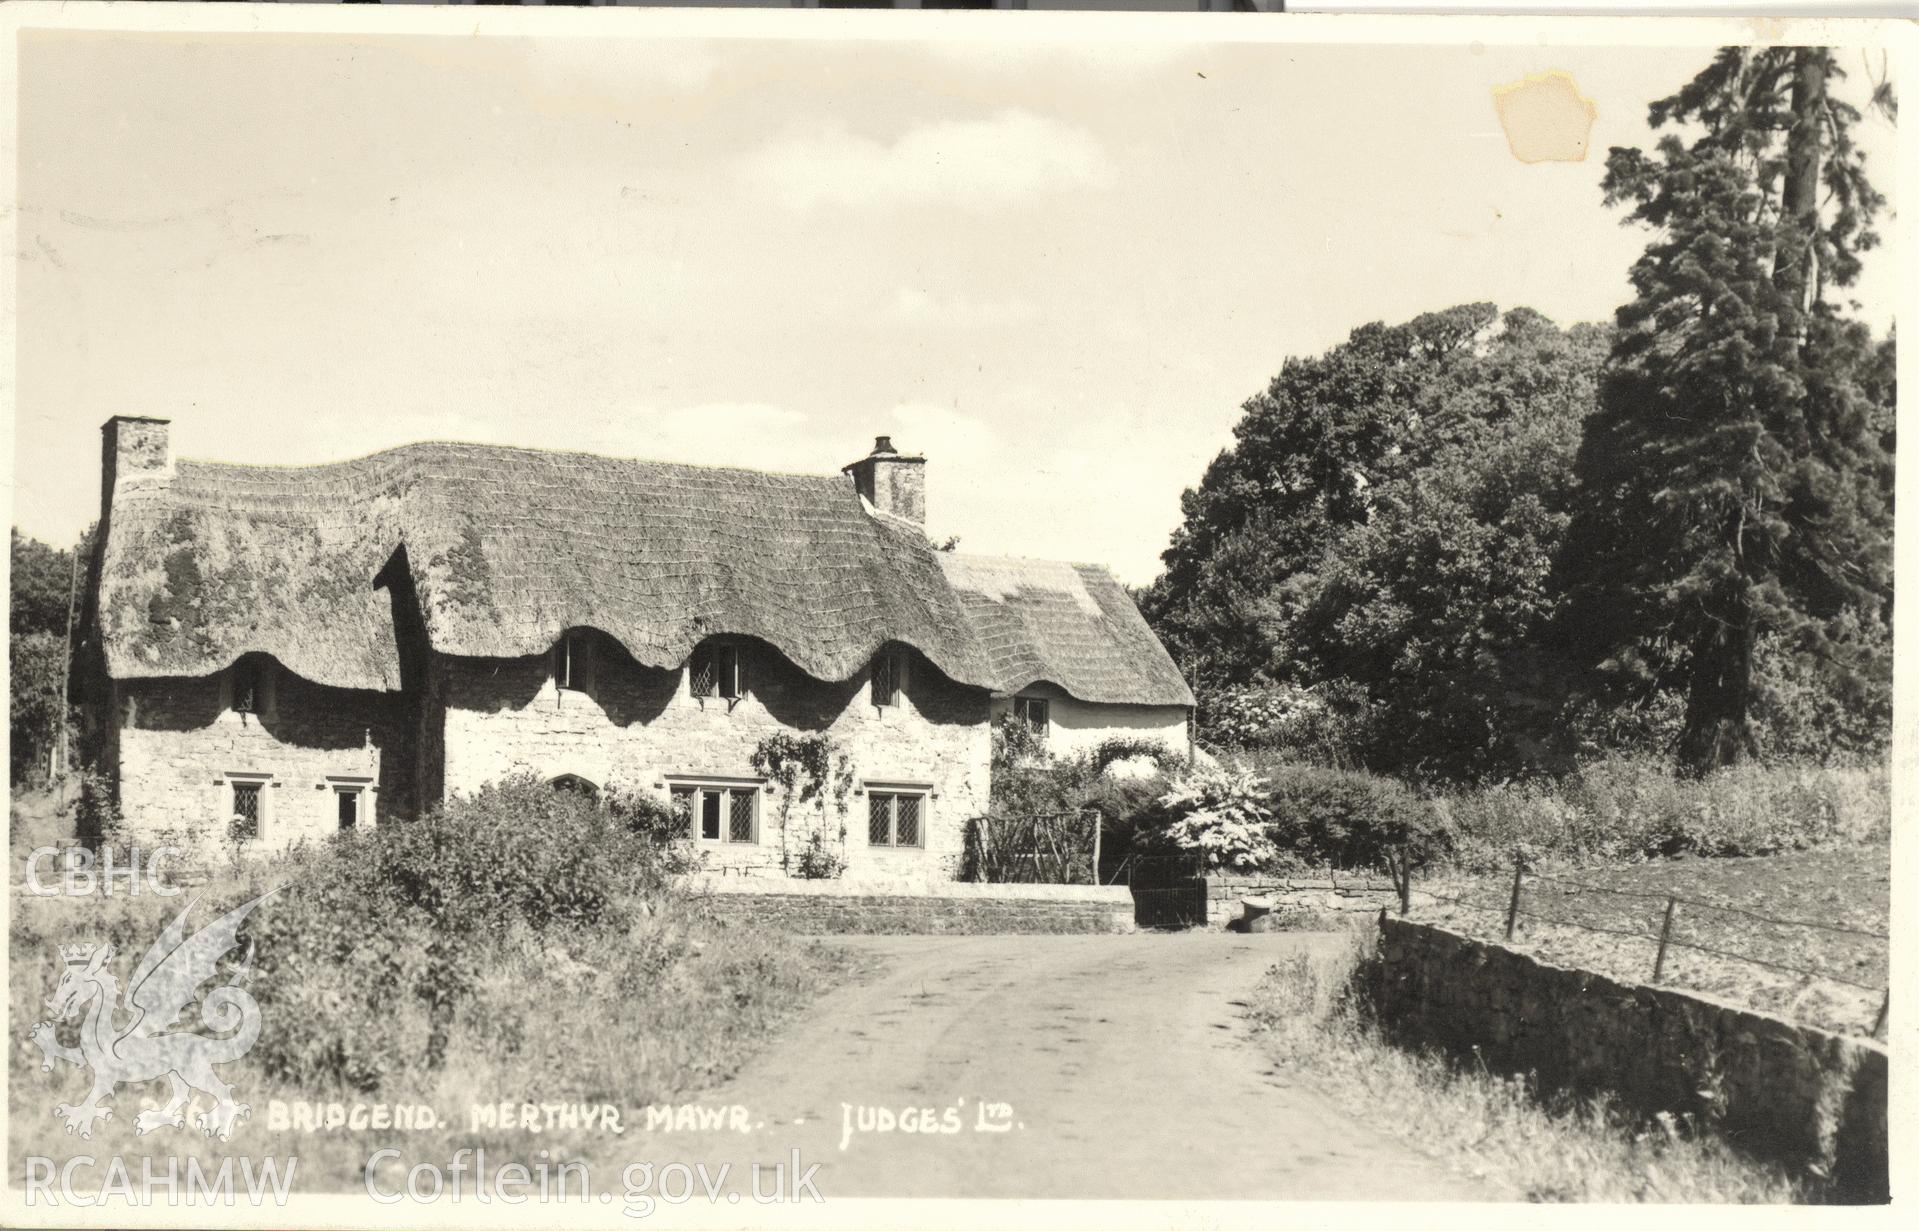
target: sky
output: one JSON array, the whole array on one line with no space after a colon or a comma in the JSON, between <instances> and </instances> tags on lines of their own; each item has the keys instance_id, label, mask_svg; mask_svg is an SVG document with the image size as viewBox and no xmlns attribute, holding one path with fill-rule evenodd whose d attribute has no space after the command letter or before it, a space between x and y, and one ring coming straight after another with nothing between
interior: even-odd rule
<instances>
[{"instance_id":1,"label":"sky","mask_svg":"<svg viewBox=\"0 0 1919 1231\"><path fill-rule=\"evenodd\" d=\"M28 32L21 35L14 525L37 538L69 544L98 511L99 424L116 412L170 418L177 456L301 465L353 457L417 439L470 440L800 472L830 472L864 454L879 433L928 458L928 532L970 551L1102 562L1133 584L1152 580L1186 489L1230 438L1241 407L1291 356L1321 352L1360 325L1478 300L1535 308L1562 323L1610 318L1645 239L1600 204L1604 149L1648 142L1644 111L1706 63L1705 49L1260 44L558 39ZM1550 69L1569 73L1597 113L1587 160L1525 164L1511 154L1493 103L1495 88ZM1877 329L1891 324L1893 253L1881 249L1855 293ZM1881 188L1892 195L1892 125L1873 116L1861 133Z\"/></svg>"}]
</instances>

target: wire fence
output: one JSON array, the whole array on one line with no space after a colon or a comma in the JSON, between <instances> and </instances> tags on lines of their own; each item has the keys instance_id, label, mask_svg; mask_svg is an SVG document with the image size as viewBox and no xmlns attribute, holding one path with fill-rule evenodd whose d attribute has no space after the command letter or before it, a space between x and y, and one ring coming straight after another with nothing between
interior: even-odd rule
<instances>
[{"instance_id":1,"label":"wire fence","mask_svg":"<svg viewBox=\"0 0 1919 1231\"><path fill-rule=\"evenodd\" d=\"M1679 893L1623 889L1540 873L1515 860L1509 891L1496 900L1447 893L1425 886L1420 892L1433 900L1496 917L1508 941L1515 939L1527 920L1612 937L1647 942L1651 983L1676 983L1673 967L1677 953L1688 952L1877 994L1880 1002L1870 1032L1873 1038L1884 1038L1889 1010L1889 985L1885 977L1891 937L1886 933L1839 924L1784 918ZM1861 977L1861 971L1881 972L1878 978Z\"/></svg>"}]
</instances>

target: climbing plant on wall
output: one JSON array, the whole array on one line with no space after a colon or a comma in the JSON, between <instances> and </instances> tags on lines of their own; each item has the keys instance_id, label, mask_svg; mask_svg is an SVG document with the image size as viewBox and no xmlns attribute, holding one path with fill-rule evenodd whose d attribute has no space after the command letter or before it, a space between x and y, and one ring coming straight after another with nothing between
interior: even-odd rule
<instances>
[{"instance_id":1,"label":"climbing plant on wall","mask_svg":"<svg viewBox=\"0 0 1919 1231\"><path fill-rule=\"evenodd\" d=\"M819 734L800 736L778 733L760 740L750 759L755 771L771 780L777 788L782 870L811 878L835 877L844 872L849 800L855 777L851 760L830 736ZM794 820L796 812L804 832L795 832Z\"/></svg>"}]
</instances>

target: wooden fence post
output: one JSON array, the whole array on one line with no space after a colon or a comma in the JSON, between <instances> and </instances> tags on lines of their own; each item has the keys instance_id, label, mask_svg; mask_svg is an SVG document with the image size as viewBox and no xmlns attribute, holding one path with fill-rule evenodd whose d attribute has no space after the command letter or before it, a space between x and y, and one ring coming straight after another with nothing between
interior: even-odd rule
<instances>
[{"instance_id":1,"label":"wooden fence post","mask_svg":"<svg viewBox=\"0 0 1919 1231\"><path fill-rule=\"evenodd\" d=\"M1090 883L1097 886L1099 882L1099 872L1101 851L1102 823L1102 815L1095 811L1091 817L1093 829L1092 858L1090 873Z\"/></svg>"},{"instance_id":2,"label":"wooden fence post","mask_svg":"<svg viewBox=\"0 0 1919 1231\"><path fill-rule=\"evenodd\" d=\"M1662 981L1677 904L1677 896L1669 896L1662 924L1652 981L1656 985Z\"/></svg>"},{"instance_id":3,"label":"wooden fence post","mask_svg":"<svg viewBox=\"0 0 1919 1231\"><path fill-rule=\"evenodd\" d=\"M1520 852L1515 848L1514 857L1514 877L1506 922L1505 939L1511 941L1514 937L1521 900L1523 868L1523 859Z\"/></svg>"}]
</instances>

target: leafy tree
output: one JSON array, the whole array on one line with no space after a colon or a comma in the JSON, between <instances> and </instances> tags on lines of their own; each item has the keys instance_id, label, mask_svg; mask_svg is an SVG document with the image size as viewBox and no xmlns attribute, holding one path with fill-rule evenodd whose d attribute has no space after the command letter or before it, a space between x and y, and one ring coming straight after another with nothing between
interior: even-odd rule
<instances>
[{"instance_id":1,"label":"leafy tree","mask_svg":"<svg viewBox=\"0 0 1919 1231\"><path fill-rule=\"evenodd\" d=\"M1249 682L1271 674L1273 646L1270 627L1284 582L1317 566L1329 537L1367 520L1375 486L1406 467L1402 444L1428 418L1445 422L1444 403L1457 380L1452 371L1470 364L1474 345L1497 315L1489 304L1473 304L1424 315L1402 325L1368 324L1322 356L1289 359L1264 392L1246 401L1233 444L1210 464L1199 486L1182 495L1183 520L1163 558L1167 568L1145 596L1144 612L1177 658L1201 688Z\"/></svg>"},{"instance_id":2,"label":"leafy tree","mask_svg":"<svg viewBox=\"0 0 1919 1231\"><path fill-rule=\"evenodd\" d=\"M1312 704L1314 732L1337 731L1352 747L1329 757L1313 738L1312 759L1457 777L1519 769L1545 759L1565 671L1537 642L1559 606L1551 570L1570 516L1565 502L1582 420L1591 412L1608 335L1591 325L1562 331L1537 312L1467 305L1394 327L1368 326L1320 359L1291 360L1236 427L1237 444L1214 461L1199 489L1186 494L1187 517L1144 608L1198 682L1207 735L1220 739L1248 725L1233 717ZM1295 724L1264 723L1281 737Z\"/></svg>"},{"instance_id":3,"label":"leafy tree","mask_svg":"<svg viewBox=\"0 0 1919 1231\"><path fill-rule=\"evenodd\" d=\"M67 632L69 602L73 577L73 553L51 547L21 533L17 528L11 531L11 558L9 626L12 633L56 633L64 638Z\"/></svg>"},{"instance_id":4,"label":"leafy tree","mask_svg":"<svg viewBox=\"0 0 1919 1231\"><path fill-rule=\"evenodd\" d=\"M1591 409L1607 337L1590 326L1563 333L1536 312L1511 312L1436 419L1406 442L1404 472L1378 486L1369 520L1332 540L1306 600L1279 636L1281 652L1317 681L1346 681L1366 698L1361 750L1368 764L1434 777L1469 778L1516 772L1555 760L1565 667L1539 640L1561 603L1552 568L1571 516L1566 496L1580 425Z\"/></svg>"},{"instance_id":5,"label":"leafy tree","mask_svg":"<svg viewBox=\"0 0 1919 1231\"><path fill-rule=\"evenodd\" d=\"M52 548L13 529L11 539L10 608L10 781L16 785L37 779L46 772L49 752L62 724L71 715L62 693L67 687L68 616L75 554L85 552L87 538L72 552Z\"/></svg>"},{"instance_id":6,"label":"leafy tree","mask_svg":"<svg viewBox=\"0 0 1919 1231\"><path fill-rule=\"evenodd\" d=\"M1582 508L1561 567L1574 594L1562 631L1564 642L1596 664L1598 681L1618 698L1676 682L1686 691L1685 721L1675 749L1682 768L1700 773L1756 752L1753 712L1762 699L1754 664L1763 639L1830 672L1836 684L1870 700L1882 660L1857 631L1891 618L1889 346L1876 347L1862 325L1844 317L1828 296L1856 279L1881 201L1852 137L1861 115L1831 91L1844 76L1829 48L1724 49L1697 79L1650 109L1654 128L1676 125L1650 154L1629 147L1611 150L1604 187L1608 204L1630 206L1627 222L1651 228L1654 237L1631 271L1636 298L1618 311L1614 350L1577 458Z\"/></svg>"},{"instance_id":7,"label":"leafy tree","mask_svg":"<svg viewBox=\"0 0 1919 1231\"><path fill-rule=\"evenodd\" d=\"M48 768L48 754L63 714L62 697L65 636L44 632L10 633L10 780L14 785L43 781Z\"/></svg>"}]
</instances>

